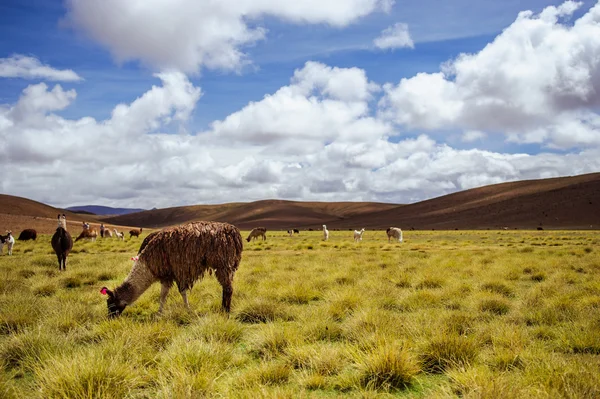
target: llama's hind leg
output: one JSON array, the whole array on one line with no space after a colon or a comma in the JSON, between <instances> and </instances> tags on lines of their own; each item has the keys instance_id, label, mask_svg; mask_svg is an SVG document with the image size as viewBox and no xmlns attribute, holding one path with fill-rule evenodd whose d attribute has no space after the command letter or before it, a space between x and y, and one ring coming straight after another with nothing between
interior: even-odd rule
<instances>
[{"instance_id":1,"label":"llama's hind leg","mask_svg":"<svg viewBox=\"0 0 600 399\"><path fill-rule=\"evenodd\" d=\"M233 286L232 284L233 276L228 273L221 273L217 270L216 276L218 280L222 287L222 308L226 313L230 313L231 301L232 296L233 292Z\"/></svg>"},{"instance_id":2,"label":"llama's hind leg","mask_svg":"<svg viewBox=\"0 0 600 399\"><path fill-rule=\"evenodd\" d=\"M190 307L188 300L187 294L187 290L181 290L180 293L181 295L185 306L188 311L191 310Z\"/></svg>"}]
</instances>

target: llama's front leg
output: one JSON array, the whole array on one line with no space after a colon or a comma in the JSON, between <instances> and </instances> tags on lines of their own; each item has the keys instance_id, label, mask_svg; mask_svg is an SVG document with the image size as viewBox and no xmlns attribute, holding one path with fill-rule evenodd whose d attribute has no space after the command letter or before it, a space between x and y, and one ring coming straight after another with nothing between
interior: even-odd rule
<instances>
[{"instance_id":1,"label":"llama's front leg","mask_svg":"<svg viewBox=\"0 0 600 399\"><path fill-rule=\"evenodd\" d=\"M171 287L171 283L162 283L161 285L160 302L158 314L162 314L163 309L169 292Z\"/></svg>"}]
</instances>

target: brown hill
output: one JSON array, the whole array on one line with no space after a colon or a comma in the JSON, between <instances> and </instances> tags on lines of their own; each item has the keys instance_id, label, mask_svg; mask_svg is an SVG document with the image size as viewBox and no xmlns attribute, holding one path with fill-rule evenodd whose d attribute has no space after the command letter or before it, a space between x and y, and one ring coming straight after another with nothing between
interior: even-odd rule
<instances>
[{"instance_id":1,"label":"brown hill","mask_svg":"<svg viewBox=\"0 0 600 399\"><path fill-rule=\"evenodd\" d=\"M368 215L363 215L344 221L331 223L332 228L350 228L363 227L376 229L396 226L406 229L477 229L509 227L523 229L549 228L554 229L596 229L600 227L600 173L577 176L503 183L464 191Z\"/></svg>"},{"instance_id":2,"label":"brown hill","mask_svg":"<svg viewBox=\"0 0 600 399\"><path fill-rule=\"evenodd\" d=\"M466 229L507 228L534 229L538 227L556 229L597 229L600 225L600 173L577 176L503 183L464 191L408 205L402 205L367 202L301 202L278 200L267 200L248 203L233 203L217 205L197 205L153 210L113 217L78 215L23 198L0 194L0 231L11 229L17 235L23 228L35 228L41 233L49 233L55 230L57 213L66 213L75 231L79 231L81 220L112 225L151 228L163 227L198 220L209 220L229 222L245 230L261 225L272 230L286 230L290 228L320 229L323 223L331 229L383 229L390 226L397 226L406 229Z\"/></svg>"},{"instance_id":3,"label":"brown hill","mask_svg":"<svg viewBox=\"0 0 600 399\"><path fill-rule=\"evenodd\" d=\"M63 213L67 216L68 224L68 228L71 233L77 233L81 231L81 223L85 221L89 222L92 226L97 228L100 223L96 215L83 215L57 208L35 201L21 197L0 194L0 231L3 235L6 230L11 230L16 238L21 231L27 228L33 228L40 234L49 234L54 232L57 226L57 215Z\"/></svg>"},{"instance_id":4,"label":"brown hill","mask_svg":"<svg viewBox=\"0 0 600 399\"><path fill-rule=\"evenodd\" d=\"M280 200L264 200L248 203L233 203L218 205L198 205L152 210L113 217L108 217L103 219L106 223L121 224L144 227L156 228L198 220L207 220L229 222L243 229L250 229L257 226L263 226L269 229L288 229L312 224L321 225L325 222L342 220L359 215L396 208L398 204L392 204L365 202L300 202Z\"/></svg>"}]
</instances>

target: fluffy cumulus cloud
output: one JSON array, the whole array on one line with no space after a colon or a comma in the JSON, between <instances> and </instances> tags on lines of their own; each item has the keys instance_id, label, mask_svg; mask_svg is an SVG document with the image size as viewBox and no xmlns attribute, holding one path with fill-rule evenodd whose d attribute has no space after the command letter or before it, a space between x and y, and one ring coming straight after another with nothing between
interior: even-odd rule
<instances>
[{"instance_id":1,"label":"fluffy cumulus cloud","mask_svg":"<svg viewBox=\"0 0 600 399\"><path fill-rule=\"evenodd\" d=\"M329 142L340 139L352 141L362 141L392 133L391 124L370 117L369 102L374 92L379 91L379 86L369 81L364 70L356 68L333 68L320 63L308 62L302 69L295 71L291 84L281 88L275 93L258 102L253 102L221 121L215 121L209 134L218 139L260 145L274 144L288 149L290 153L301 152L311 152ZM297 145L298 142L307 142L303 145ZM288 146L291 141L294 145Z\"/></svg>"},{"instance_id":2,"label":"fluffy cumulus cloud","mask_svg":"<svg viewBox=\"0 0 600 399\"><path fill-rule=\"evenodd\" d=\"M43 64L35 57L16 54L10 57L4 58L0 58L0 77L7 78L42 79L52 81L79 81L83 79L71 69L59 70Z\"/></svg>"},{"instance_id":3,"label":"fluffy cumulus cloud","mask_svg":"<svg viewBox=\"0 0 600 399\"><path fill-rule=\"evenodd\" d=\"M108 48L118 61L140 60L159 69L174 68L187 72L194 72L203 66L210 68L238 69L248 62L242 48L265 38L267 31L258 24L261 17L274 17L295 23L322 24L343 27L377 10L389 11L394 0L333 0L325 2L317 0L297 1L293 2L264 0L176 0L123 1L119 0L67 0L68 13L67 19L71 24Z\"/></svg>"},{"instance_id":4,"label":"fluffy cumulus cloud","mask_svg":"<svg viewBox=\"0 0 600 399\"><path fill-rule=\"evenodd\" d=\"M396 24L387 28L381 32L381 35L374 40L374 44L377 48L384 49L391 49L408 47L409 48L414 48L414 43L409 33L408 25L404 23L396 23Z\"/></svg>"},{"instance_id":5,"label":"fluffy cumulus cloud","mask_svg":"<svg viewBox=\"0 0 600 399\"><path fill-rule=\"evenodd\" d=\"M18 101L0 109L0 167L3 171L1 191L36 199L59 206L88 203L99 203L116 206L163 207L187 204L232 202L274 198L302 200L370 200L403 203L420 200L459 190L505 181L583 173L600 169L600 150L590 149L566 155L546 154L504 154L475 149L457 150L426 135L402 138L388 122L373 118L369 103L380 88L368 79L364 71L356 68L336 68L318 63L308 63L293 74L289 85L213 124L209 130L195 134L166 134L172 124L185 124L203 92L178 72L156 74L159 84L150 88L131 103L115 105L110 118L100 121L89 117L73 120L56 115L76 98L76 91L40 84L27 86Z\"/></svg>"},{"instance_id":6,"label":"fluffy cumulus cloud","mask_svg":"<svg viewBox=\"0 0 600 399\"><path fill-rule=\"evenodd\" d=\"M600 134L597 111L600 102L600 2L571 24L570 17L581 4L568 1L560 6L546 7L538 16L529 11L521 12L515 21L481 51L475 54L462 54L444 65L439 73L422 73L410 78L402 79L398 85L388 84L384 86L385 95L380 104L382 117L409 128L431 129L452 128L504 133L513 141L536 143L564 149L600 144Z\"/></svg>"}]
</instances>

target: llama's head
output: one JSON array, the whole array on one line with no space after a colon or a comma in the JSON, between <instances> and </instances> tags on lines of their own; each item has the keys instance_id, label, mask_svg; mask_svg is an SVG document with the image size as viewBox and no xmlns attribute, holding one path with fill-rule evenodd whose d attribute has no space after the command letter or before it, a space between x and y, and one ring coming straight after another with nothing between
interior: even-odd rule
<instances>
[{"instance_id":1,"label":"llama's head","mask_svg":"<svg viewBox=\"0 0 600 399\"><path fill-rule=\"evenodd\" d=\"M326 225L323 225L323 229L326 230Z\"/></svg>"},{"instance_id":2,"label":"llama's head","mask_svg":"<svg viewBox=\"0 0 600 399\"><path fill-rule=\"evenodd\" d=\"M106 287L102 287L100 291L102 295L107 295L107 299L108 317L113 318L120 316L123 311L126 308L127 304L120 300L117 294Z\"/></svg>"}]
</instances>

